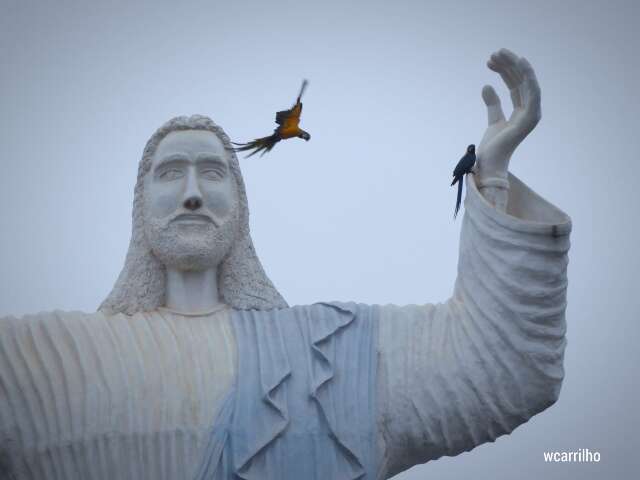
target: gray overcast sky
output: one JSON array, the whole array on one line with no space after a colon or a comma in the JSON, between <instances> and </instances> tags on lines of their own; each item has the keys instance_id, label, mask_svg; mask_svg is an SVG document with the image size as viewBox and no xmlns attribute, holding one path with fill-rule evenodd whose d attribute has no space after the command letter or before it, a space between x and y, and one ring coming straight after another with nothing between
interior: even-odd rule
<instances>
[{"instance_id":1,"label":"gray overcast sky","mask_svg":"<svg viewBox=\"0 0 640 480\"><path fill-rule=\"evenodd\" d=\"M640 3L631 1L454 2L210 1L161 2L43 2L0 0L0 222L0 314L19 314L54 309L94 311L111 288L121 268L129 239L133 187L142 147L155 128L176 114L209 114L237 142L271 133L274 111L290 107L303 77L310 79L302 125L313 139L281 143L269 156L241 161L248 189L254 241L267 272L291 305L324 300L354 300L369 303L422 303L447 299L455 280L460 221L452 222L455 194L449 183L452 169L468 143L480 143L487 116L479 93L486 82L496 86L508 114L511 100L499 77L485 66L490 53L504 46L529 59L538 75L543 101L543 121L514 154L510 169L535 190L571 215L574 225L570 255L566 377L559 403L507 436L465 454L413 468L398 479L629 478L638 470L638 335L640 328L638 193L635 167L639 159L638 106ZM601 451L601 464L544 464L542 451L582 448Z\"/></svg>"}]
</instances>

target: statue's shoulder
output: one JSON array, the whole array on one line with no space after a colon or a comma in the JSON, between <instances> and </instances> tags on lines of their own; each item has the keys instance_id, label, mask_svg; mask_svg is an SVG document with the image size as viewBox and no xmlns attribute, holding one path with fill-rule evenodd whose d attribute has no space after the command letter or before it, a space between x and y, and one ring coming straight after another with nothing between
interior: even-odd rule
<instances>
[{"instance_id":1,"label":"statue's shoulder","mask_svg":"<svg viewBox=\"0 0 640 480\"><path fill-rule=\"evenodd\" d=\"M48 378L43 372L56 371L50 375L65 375L78 367L77 362L85 359L85 351L95 351L99 347L109 349L110 326L105 315L99 312L89 313L78 311L53 310L18 316L8 316L0 317L0 382L15 393L21 389L35 388Z\"/></svg>"},{"instance_id":2,"label":"statue's shoulder","mask_svg":"<svg viewBox=\"0 0 640 480\"><path fill-rule=\"evenodd\" d=\"M49 384L59 382L80 371L78 362L85 359L80 353L87 344L87 337L93 337L101 341L106 328L87 328L87 325L103 323L104 314L87 312L54 310L16 316L12 315L0 317L0 385L3 385L6 398L14 402L13 407L28 399L36 398ZM12 411L6 401L3 409L2 393L0 393L0 418L12 418Z\"/></svg>"},{"instance_id":3,"label":"statue's shoulder","mask_svg":"<svg viewBox=\"0 0 640 480\"><path fill-rule=\"evenodd\" d=\"M101 312L86 312L75 310L66 311L64 310L55 309L50 311L42 311L35 313L29 313L18 316L9 314L7 315L0 316L0 322L30 322L53 321L63 319L82 319L103 318L106 316Z\"/></svg>"},{"instance_id":4,"label":"statue's shoulder","mask_svg":"<svg viewBox=\"0 0 640 480\"><path fill-rule=\"evenodd\" d=\"M29 331L33 329L46 328L44 329L77 328L86 326L89 324L97 324L104 323L107 317L102 312L91 312L54 310L52 311L43 311L31 314L26 314L21 316L9 315L0 317L0 336L13 332L24 331Z\"/></svg>"}]
</instances>

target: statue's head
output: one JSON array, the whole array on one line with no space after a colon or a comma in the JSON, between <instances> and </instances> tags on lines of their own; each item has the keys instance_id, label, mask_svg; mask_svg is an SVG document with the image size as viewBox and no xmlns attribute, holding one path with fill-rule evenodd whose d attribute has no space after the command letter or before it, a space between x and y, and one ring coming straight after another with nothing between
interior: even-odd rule
<instances>
[{"instance_id":1,"label":"statue's head","mask_svg":"<svg viewBox=\"0 0 640 480\"><path fill-rule=\"evenodd\" d=\"M239 224L239 204L236 181L229 166L228 155L222 142L215 133L208 130L177 130L168 134L159 142L151 158L150 169L143 179L143 220L145 237L153 253L164 265L180 270L203 270L218 266L227 255L238 236Z\"/></svg>"},{"instance_id":2,"label":"statue's head","mask_svg":"<svg viewBox=\"0 0 640 480\"><path fill-rule=\"evenodd\" d=\"M112 291L98 309L106 313L133 313L153 310L164 304L166 273L167 266L181 270L202 270L217 266L219 295L225 303L240 309L264 309L284 307L286 303L266 275L256 255L249 232L249 214L245 189L237 158L227 135L208 117L196 115L189 117L175 117L159 128L148 141L139 164L137 181L134 192L132 236L124 267Z\"/></svg>"}]
</instances>

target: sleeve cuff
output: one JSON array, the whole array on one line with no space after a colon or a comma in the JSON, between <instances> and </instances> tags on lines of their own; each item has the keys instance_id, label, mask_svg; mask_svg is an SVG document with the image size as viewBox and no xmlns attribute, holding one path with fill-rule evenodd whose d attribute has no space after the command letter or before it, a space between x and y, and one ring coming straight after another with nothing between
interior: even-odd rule
<instances>
[{"instance_id":1,"label":"sleeve cuff","mask_svg":"<svg viewBox=\"0 0 640 480\"><path fill-rule=\"evenodd\" d=\"M476 175L467 175L471 179L467 183L467 194L465 198L465 209L471 212L479 214L487 217L503 227L518 232L543 235L555 237L569 235L572 228L571 219L567 214L540 196L509 171L508 178L510 187L506 212L501 212L489 203L479 191L476 182Z\"/></svg>"}]
</instances>

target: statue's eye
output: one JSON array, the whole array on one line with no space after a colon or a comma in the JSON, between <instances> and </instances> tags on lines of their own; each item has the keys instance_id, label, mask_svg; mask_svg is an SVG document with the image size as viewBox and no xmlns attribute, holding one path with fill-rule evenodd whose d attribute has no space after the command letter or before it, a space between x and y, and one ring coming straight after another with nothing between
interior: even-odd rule
<instances>
[{"instance_id":1,"label":"statue's eye","mask_svg":"<svg viewBox=\"0 0 640 480\"><path fill-rule=\"evenodd\" d=\"M201 170L200 174L205 178L209 180L219 180L223 178L225 173L223 169L219 168L206 168L202 170Z\"/></svg>"},{"instance_id":2,"label":"statue's eye","mask_svg":"<svg viewBox=\"0 0 640 480\"><path fill-rule=\"evenodd\" d=\"M177 179L182 177L183 173L180 169L176 168L170 168L165 170L160 173L159 178L163 179L164 180L172 180Z\"/></svg>"}]
</instances>

